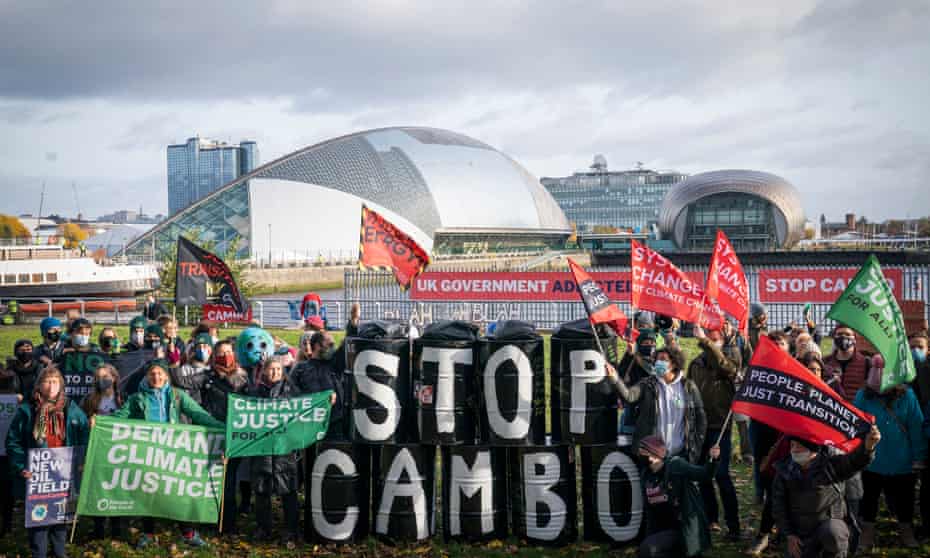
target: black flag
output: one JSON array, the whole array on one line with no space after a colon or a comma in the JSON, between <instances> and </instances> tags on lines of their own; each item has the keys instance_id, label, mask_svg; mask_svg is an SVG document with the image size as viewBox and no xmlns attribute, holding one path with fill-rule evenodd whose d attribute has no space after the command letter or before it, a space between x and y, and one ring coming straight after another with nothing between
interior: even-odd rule
<instances>
[{"instance_id":1,"label":"black flag","mask_svg":"<svg viewBox=\"0 0 930 558\"><path fill-rule=\"evenodd\" d=\"M228 306L241 313L246 312L247 305L227 265L217 256L201 248L186 238L179 236L177 251L175 305L201 305L208 302L206 284L207 280L221 284L219 299L221 304Z\"/></svg>"}]
</instances>

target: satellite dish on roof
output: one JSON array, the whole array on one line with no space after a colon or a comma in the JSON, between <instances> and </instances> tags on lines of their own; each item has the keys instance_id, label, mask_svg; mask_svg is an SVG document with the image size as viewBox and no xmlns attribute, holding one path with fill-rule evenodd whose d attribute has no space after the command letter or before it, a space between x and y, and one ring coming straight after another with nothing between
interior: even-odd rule
<instances>
[{"instance_id":1,"label":"satellite dish on roof","mask_svg":"<svg viewBox=\"0 0 930 558\"><path fill-rule=\"evenodd\" d=\"M597 170L603 171L607 170L607 162L605 157L601 154L596 154L594 157L593 163L590 168Z\"/></svg>"}]
</instances>

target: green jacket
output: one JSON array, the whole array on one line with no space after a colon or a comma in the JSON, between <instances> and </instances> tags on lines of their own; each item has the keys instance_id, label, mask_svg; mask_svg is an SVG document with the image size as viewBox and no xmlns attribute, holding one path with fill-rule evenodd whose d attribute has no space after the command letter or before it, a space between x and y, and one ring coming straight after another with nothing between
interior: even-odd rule
<instances>
[{"instance_id":1,"label":"green jacket","mask_svg":"<svg viewBox=\"0 0 930 558\"><path fill-rule=\"evenodd\" d=\"M687 375L697 386L700 392L706 414L708 430L720 430L730 409L735 393L735 383L739 369L738 364L729 358L718 348L706 338L701 338L698 343L704 352L693 360L689 366Z\"/></svg>"},{"instance_id":2,"label":"green jacket","mask_svg":"<svg viewBox=\"0 0 930 558\"><path fill-rule=\"evenodd\" d=\"M27 456L30 449L47 447L46 443L38 444L32 433L34 425L35 411L33 403L22 403L17 409L11 422L7 435L6 442L7 454L14 485L14 496L21 498L25 496L25 482L21 473L28 468ZM88 441L89 427L86 415L74 400L69 400L65 410L66 431L65 436L65 446L85 446Z\"/></svg>"},{"instance_id":3,"label":"green jacket","mask_svg":"<svg viewBox=\"0 0 930 558\"><path fill-rule=\"evenodd\" d=\"M717 461L709 461L703 465L693 465L681 457L666 458L665 467L656 474L646 467L641 471L644 501L646 501L645 489L648 484L646 480L657 475L664 475L665 490L675 504L679 514L678 518L682 535L686 556L696 556L711 547L711 539L701 496L696 483L712 479L718 463ZM648 532L650 522L655 520L647 513L646 519Z\"/></svg>"},{"instance_id":4,"label":"green jacket","mask_svg":"<svg viewBox=\"0 0 930 558\"><path fill-rule=\"evenodd\" d=\"M225 429L225 424L215 419L208 413L189 395L184 390L172 388L168 406L169 423L175 424L180 422L180 414L183 413L193 424L201 426ZM148 420L148 414L149 400L147 394L142 390L129 396L123 406L112 415L113 417L143 420Z\"/></svg>"}]
</instances>

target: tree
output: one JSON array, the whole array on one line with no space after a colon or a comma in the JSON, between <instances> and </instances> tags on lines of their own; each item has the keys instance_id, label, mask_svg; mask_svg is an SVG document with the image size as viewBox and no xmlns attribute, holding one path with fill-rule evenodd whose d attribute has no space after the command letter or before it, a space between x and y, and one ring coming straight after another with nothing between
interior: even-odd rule
<instances>
[{"instance_id":1,"label":"tree","mask_svg":"<svg viewBox=\"0 0 930 558\"><path fill-rule=\"evenodd\" d=\"M17 217L8 215L0 214L0 238L27 238L31 237L31 233Z\"/></svg>"},{"instance_id":2,"label":"tree","mask_svg":"<svg viewBox=\"0 0 930 558\"><path fill-rule=\"evenodd\" d=\"M65 241L65 248L73 249L78 247L81 243L84 240L88 237L88 233L85 231L78 225L74 223L66 223L61 226L61 233Z\"/></svg>"},{"instance_id":3,"label":"tree","mask_svg":"<svg viewBox=\"0 0 930 558\"><path fill-rule=\"evenodd\" d=\"M236 256L241 238L237 237L227 243L226 252L221 254L216 252L216 242L201 240L202 232L198 229L190 229L184 236L202 248L217 255L227 264L240 291L245 298L250 298L254 291L256 285L252 282L244 279L243 272L246 260L239 260ZM173 300L175 295L177 252L177 243L173 247L166 251L160 267L160 284L158 294L160 298ZM214 290L212 285L208 283L208 297L217 296L218 287Z\"/></svg>"}]
</instances>

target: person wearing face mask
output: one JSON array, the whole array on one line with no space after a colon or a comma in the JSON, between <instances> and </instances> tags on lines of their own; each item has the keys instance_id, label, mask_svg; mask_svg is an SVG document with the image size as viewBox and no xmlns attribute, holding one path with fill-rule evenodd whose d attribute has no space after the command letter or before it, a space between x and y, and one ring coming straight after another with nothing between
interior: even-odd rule
<instances>
[{"instance_id":1,"label":"person wearing face mask","mask_svg":"<svg viewBox=\"0 0 930 558\"><path fill-rule=\"evenodd\" d=\"M792 558L812 557L837 558L846 557L849 550L850 529L849 524L854 522L847 509L843 485L849 479L868 465L882 436L878 428L873 426L856 449L849 454L829 453L816 444L801 438L790 438L790 456L775 464L775 477L773 483L773 515L780 533L785 537L786 555Z\"/></svg>"},{"instance_id":2,"label":"person wearing face mask","mask_svg":"<svg viewBox=\"0 0 930 558\"><path fill-rule=\"evenodd\" d=\"M926 437L930 440L930 358L928 358L928 343L930 343L930 336L926 330L921 330L910 334L908 338L910 348L916 371L915 379L910 384L924 414L925 420L924 428ZM930 537L930 468L926 468L920 471L920 483L919 506L922 523L919 533L925 538Z\"/></svg>"},{"instance_id":3,"label":"person wearing face mask","mask_svg":"<svg viewBox=\"0 0 930 558\"><path fill-rule=\"evenodd\" d=\"M862 474L864 492L860 509L863 522L861 544L864 549L870 549L874 543L875 529L874 524L878 510L879 496L884 493L886 502L898 521L901 544L909 548L917 547L913 524L915 473L924 469L928 448L922 431L924 419L919 403L911 388L906 385L897 385L884 392L880 392L881 380L884 373L884 360L879 354L871 358L872 364L865 387L857 391L853 405L875 417L875 423L885 441L876 451L875 459Z\"/></svg>"},{"instance_id":4,"label":"person wearing face mask","mask_svg":"<svg viewBox=\"0 0 930 558\"><path fill-rule=\"evenodd\" d=\"M64 348L64 344L61 339L62 335L62 324L60 320L50 316L43 319L40 323L40 333L44 342L34 349L34 357L42 364L47 366L57 360Z\"/></svg>"},{"instance_id":5,"label":"person wearing face mask","mask_svg":"<svg viewBox=\"0 0 930 558\"><path fill-rule=\"evenodd\" d=\"M121 344L114 328L110 327L104 327L99 334L98 341L101 350L112 357L118 356L121 350Z\"/></svg>"},{"instance_id":6,"label":"person wearing face mask","mask_svg":"<svg viewBox=\"0 0 930 558\"><path fill-rule=\"evenodd\" d=\"M255 493L255 512L258 529L254 538L260 541L267 541L271 539L273 519L272 496L278 496L282 499L283 514L286 526L283 536L284 541L288 548L292 548L298 536L299 514L297 493L298 489L298 451L283 455L252 457L248 458L251 482ZM250 393L255 397L266 399L286 399L297 396L296 389L285 379L283 367L280 357L275 356L264 361L258 381Z\"/></svg>"},{"instance_id":7,"label":"person wearing face mask","mask_svg":"<svg viewBox=\"0 0 930 558\"><path fill-rule=\"evenodd\" d=\"M731 423L727 421L735 391L735 384L739 370L739 363L734 360L724 352L724 341L722 331L712 330L705 333L699 325L693 328L702 352L688 367L688 377L693 380L699 389L707 417L707 431L703 450L704 454L720 438L721 458L714 479L719 489L728 529L728 538L734 542L741 537L737 495L729 471L732 446L731 435ZM701 492L712 531L719 531L719 510L712 480L701 483Z\"/></svg>"},{"instance_id":8,"label":"person wearing face mask","mask_svg":"<svg viewBox=\"0 0 930 558\"><path fill-rule=\"evenodd\" d=\"M109 364L103 364L95 371L95 382L91 390L82 400L81 407L88 419L91 428L93 428L96 416L110 416L123 405L123 397L119 390L118 385L120 375L116 368ZM105 529L106 517L94 517L94 539L103 539L105 535ZM110 522L111 537L116 540L122 537L122 520L118 517L111 517Z\"/></svg>"},{"instance_id":9,"label":"person wearing face mask","mask_svg":"<svg viewBox=\"0 0 930 558\"><path fill-rule=\"evenodd\" d=\"M44 368L36 383L34 390L16 410L7 433L6 446L11 471L15 478L13 486L15 494L22 499L25 495L25 481L32 477L27 457L29 450L35 448L55 448L86 445L89 431L87 417L76 403L68 398L64 391L65 382L61 373L54 365ZM50 544L55 558L64 558L66 536L69 526L61 524L27 529L31 554L35 558L46 558Z\"/></svg>"},{"instance_id":10,"label":"person wearing face mask","mask_svg":"<svg viewBox=\"0 0 930 558\"><path fill-rule=\"evenodd\" d=\"M31 396L36 381L45 366L34 355L33 345L31 341L27 339L19 339L14 344L13 358L8 358L6 368L16 376L20 394L26 399Z\"/></svg>"},{"instance_id":11,"label":"person wearing face mask","mask_svg":"<svg viewBox=\"0 0 930 558\"><path fill-rule=\"evenodd\" d=\"M141 420L158 423L179 424L183 415L192 424L207 427L225 429L225 423L214 418L185 392L171 388L168 362L162 359L154 359L147 364L144 379L140 382L139 390L128 397L125 402L112 416L119 418ZM142 533L136 544L137 549L148 547L154 542L154 520L147 516L143 521ZM190 525L180 524L183 544L194 547L203 547L207 544Z\"/></svg>"},{"instance_id":12,"label":"person wearing face mask","mask_svg":"<svg viewBox=\"0 0 930 558\"><path fill-rule=\"evenodd\" d=\"M692 463L700 461L706 428L706 420L701 396L695 383L682 375L684 357L681 351L668 347L656 351L654 364L648 377L634 385L627 384L612 365L606 364L607 380L625 402L638 404L640 409L633 433L633 444L635 448L647 436L657 435L662 439L671 455L680 456Z\"/></svg>"},{"instance_id":13,"label":"person wearing face mask","mask_svg":"<svg viewBox=\"0 0 930 558\"><path fill-rule=\"evenodd\" d=\"M91 342L92 328L90 321L80 316L72 321L68 331L69 337L66 345L61 354L73 351L84 352L100 352L100 347L96 344ZM61 362L61 357L57 360Z\"/></svg>"},{"instance_id":14,"label":"person wearing face mask","mask_svg":"<svg viewBox=\"0 0 930 558\"><path fill-rule=\"evenodd\" d=\"M748 340L753 351L755 351L760 337L768 335L768 316L766 308L762 303L750 303L750 318L748 326Z\"/></svg>"},{"instance_id":15,"label":"person wearing face mask","mask_svg":"<svg viewBox=\"0 0 930 558\"><path fill-rule=\"evenodd\" d=\"M239 366L233 343L224 339L214 346L210 370L200 391L202 405L217 421L226 422L228 414L228 394L246 394L249 386L247 373ZM224 534L233 534L237 532L236 521L240 509L236 499L236 488L239 483L236 472L242 462L241 458L228 459L227 468L228 472L224 489L225 510L222 529ZM247 504L252 495L248 492L242 494L242 506L247 509Z\"/></svg>"},{"instance_id":16,"label":"person wearing face mask","mask_svg":"<svg viewBox=\"0 0 930 558\"><path fill-rule=\"evenodd\" d=\"M860 353L856 348L856 339L854 331L850 328L842 324L837 324L833 333L833 352L823 360L825 365L830 370L831 374L839 373L844 390L848 397L853 397L865 384L870 365L868 357Z\"/></svg>"},{"instance_id":17,"label":"person wearing face mask","mask_svg":"<svg viewBox=\"0 0 930 558\"><path fill-rule=\"evenodd\" d=\"M656 337L653 329L641 329L635 343L627 343L626 351L620 362L615 365L626 385L633 386L642 380L652 375L652 369L655 358L656 344ZM620 423L620 433L625 434L632 434L636 427L640 412L638 403L625 401Z\"/></svg>"},{"instance_id":18,"label":"person wearing face mask","mask_svg":"<svg viewBox=\"0 0 930 558\"><path fill-rule=\"evenodd\" d=\"M129 324L129 341L125 346L125 351L128 352L141 350L144 348L145 338L145 330L148 324L147 319L141 315L133 318Z\"/></svg>"},{"instance_id":19,"label":"person wearing face mask","mask_svg":"<svg viewBox=\"0 0 930 558\"><path fill-rule=\"evenodd\" d=\"M165 337L163 329L158 324L151 324L146 327L144 331L143 348L146 350L155 352L157 359L164 359L165 357L164 345Z\"/></svg>"},{"instance_id":20,"label":"person wearing face mask","mask_svg":"<svg viewBox=\"0 0 930 558\"><path fill-rule=\"evenodd\" d=\"M652 435L642 439L637 446L639 455L645 464L640 473L646 526L646 535L639 548L639 556L645 558L676 558L682 556L697 556L711 547L710 535L700 496L694 484L712 477L721 449L714 445L709 451L709 459L704 466L693 465L683 458L671 455L660 436Z\"/></svg>"},{"instance_id":21,"label":"person wearing face mask","mask_svg":"<svg viewBox=\"0 0 930 558\"><path fill-rule=\"evenodd\" d=\"M176 387L185 390L197 403L202 403L201 392L210 375L210 365L213 349L212 338L206 333L201 333L192 340L185 364L171 369L172 384Z\"/></svg>"},{"instance_id":22,"label":"person wearing face mask","mask_svg":"<svg viewBox=\"0 0 930 558\"><path fill-rule=\"evenodd\" d=\"M336 350L330 332L323 331L314 333L311 338L310 346L311 350L310 359L297 363L292 372L291 379L300 394L313 393L328 390L333 390L331 415L327 439L332 439L341 433L344 409L343 383L337 373L342 374L333 367L333 359Z\"/></svg>"}]
</instances>

